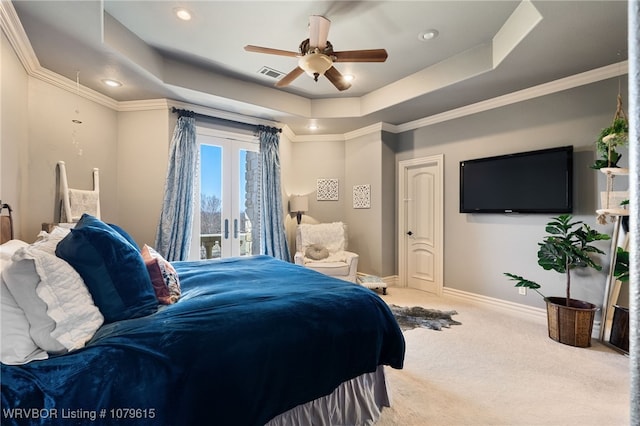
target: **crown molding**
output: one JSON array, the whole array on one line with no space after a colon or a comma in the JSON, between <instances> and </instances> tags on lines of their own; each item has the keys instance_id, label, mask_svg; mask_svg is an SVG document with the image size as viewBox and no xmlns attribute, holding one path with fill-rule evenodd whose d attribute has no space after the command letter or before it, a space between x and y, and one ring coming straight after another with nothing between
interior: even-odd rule
<instances>
[{"instance_id":1,"label":"crown molding","mask_svg":"<svg viewBox=\"0 0 640 426\"><path fill-rule=\"evenodd\" d=\"M173 107L180 109L186 109L196 113L226 120L235 121L252 125L281 126L281 123L273 121L236 113L221 110L182 102L168 99L165 99L168 108Z\"/></svg>"},{"instance_id":2,"label":"crown molding","mask_svg":"<svg viewBox=\"0 0 640 426\"><path fill-rule=\"evenodd\" d=\"M525 89L441 113L395 126L397 133L409 131L463 117L487 111L501 107L537 98L543 96L586 85L623 75L628 74L628 60L606 66Z\"/></svg>"},{"instance_id":3,"label":"crown molding","mask_svg":"<svg viewBox=\"0 0 640 426\"><path fill-rule=\"evenodd\" d=\"M41 67L17 14L11 1L3 0L0 3L0 24L6 36L23 66L29 75Z\"/></svg>"},{"instance_id":4,"label":"crown molding","mask_svg":"<svg viewBox=\"0 0 640 426\"><path fill-rule=\"evenodd\" d=\"M193 110L202 114L251 124L272 126L281 124L267 120L167 99L160 99L120 102L86 87L41 66L14 8L10 1L0 0L0 25L15 52L29 76L35 78L119 112L166 109L172 106ZM455 109L398 125L381 122L343 134L297 135L287 126L283 126L283 132L291 142L348 140L372 133L386 131L392 133L401 133L475 114L581 86L628 74L628 60L606 66L525 89Z\"/></svg>"},{"instance_id":5,"label":"crown molding","mask_svg":"<svg viewBox=\"0 0 640 426\"><path fill-rule=\"evenodd\" d=\"M116 108L118 112L146 111L151 110L166 110L170 108L169 101L163 98L163 99L138 100L134 101L127 101L117 102Z\"/></svg>"},{"instance_id":6,"label":"crown molding","mask_svg":"<svg viewBox=\"0 0 640 426\"><path fill-rule=\"evenodd\" d=\"M29 76L45 82L64 90L78 95L84 98L111 109L117 111L119 110L119 102L111 98L71 80L67 78L42 67L29 74Z\"/></svg>"},{"instance_id":7,"label":"crown molding","mask_svg":"<svg viewBox=\"0 0 640 426\"><path fill-rule=\"evenodd\" d=\"M346 141L358 138L359 137L374 133L380 133L384 131L394 133L399 133L398 126L383 122L379 122L344 134L333 134L311 135L296 135L291 131L287 136L291 142L327 141Z\"/></svg>"},{"instance_id":8,"label":"crown molding","mask_svg":"<svg viewBox=\"0 0 640 426\"><path fill-rule=\"evenodd\" d=\"M93 90L77 84L69 79L42 67L30 43L13 5L10 1L2 0L0 3L0 24L13 49L23 66L28 76L35 78L67 91L78 94L83 97L106 107L116 110L118 102Z\"/></svg>"}]
</instances>

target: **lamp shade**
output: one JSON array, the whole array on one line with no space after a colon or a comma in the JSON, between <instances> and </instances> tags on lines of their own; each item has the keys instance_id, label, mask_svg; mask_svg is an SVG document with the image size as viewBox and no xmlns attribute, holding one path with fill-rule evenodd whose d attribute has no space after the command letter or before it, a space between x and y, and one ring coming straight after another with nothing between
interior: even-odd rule
<instances>
[{"instance_id":1,"label":"lamp shade","mask_svg":"<svg viewBox=\"0 0 640 426\"><path fill-rule=\"evenodd\" d=\"M301 57L298 62L298 66L304 70L309 76L313 77L317 74L322 76L327 70L333 66L333 61L327 55L320 53L310 53Z\"/></svg>"},{"instance_id":2,"label":"lamp shade","mask_svg":"<svg viewBox=\"0 0 640 426\"><path fill-rule=\"evenodd\" d=\"M289 212L304 212L308 211L308 197L304 195L292 195L289 200Z\"/></svg>"}]
</instances>

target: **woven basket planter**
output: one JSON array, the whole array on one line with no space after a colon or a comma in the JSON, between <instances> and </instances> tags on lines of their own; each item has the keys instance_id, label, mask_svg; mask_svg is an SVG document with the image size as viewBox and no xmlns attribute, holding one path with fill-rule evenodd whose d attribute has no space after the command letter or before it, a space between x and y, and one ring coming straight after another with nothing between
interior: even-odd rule
<instances>
[{"instance_id":1,"label":"woven basket planter","mask_svg":"<svg viewBox=\"0 0 640 426\"><path fill-rule=\"evenodd\" d=\"M587 302L571 299L571 306L566 306L566 298L556 297L545 297L547 307L548 327L549 337L558 342L572 346L579 347L587 347L591 346L591 337L596 310L597 306Z\"/></svg>"}]
</instances>

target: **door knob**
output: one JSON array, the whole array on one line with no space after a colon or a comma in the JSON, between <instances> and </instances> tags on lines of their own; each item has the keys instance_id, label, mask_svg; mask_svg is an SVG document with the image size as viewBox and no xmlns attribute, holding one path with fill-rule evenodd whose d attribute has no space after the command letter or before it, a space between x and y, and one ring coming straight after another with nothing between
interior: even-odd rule
<instances>
[{"instance_id":1,"label":"door knob","mask_svg":"<svg viewBox=\"0 0 640 426\"><path fill-rule=\"evenodd\" d=\"M412 231L408 231L406 234L410 236L414 234L413 233Z\"/></svg>"}]
</instances>

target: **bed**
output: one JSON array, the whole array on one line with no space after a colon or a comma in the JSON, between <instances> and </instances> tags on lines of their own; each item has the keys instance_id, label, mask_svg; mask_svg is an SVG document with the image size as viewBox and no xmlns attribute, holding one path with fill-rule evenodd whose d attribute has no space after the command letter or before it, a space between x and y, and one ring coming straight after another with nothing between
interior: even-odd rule
<instances>
[{"instance_id":1,"label":"bed","mask_svg":"<svg viewBox=\"0 0 640 426\"><path fill-rule=\"evenodd\" d=\"M373 424L389 400L384 381L384 365L402 369L405 349L401 331L386 303L371 290L266 256L253 256L216 260L171 263L179 279L182 294L176 303L161 305L152 312L125 319L105 321L81 348L20 365L1 365L2 424L68 424L121 424L186 425Z\"/></svg>"}]
</instances>

